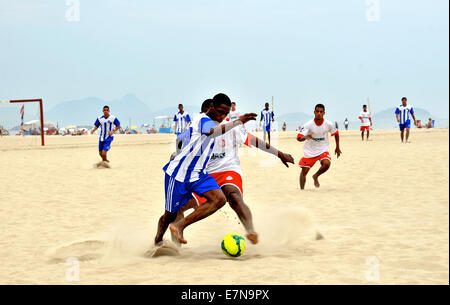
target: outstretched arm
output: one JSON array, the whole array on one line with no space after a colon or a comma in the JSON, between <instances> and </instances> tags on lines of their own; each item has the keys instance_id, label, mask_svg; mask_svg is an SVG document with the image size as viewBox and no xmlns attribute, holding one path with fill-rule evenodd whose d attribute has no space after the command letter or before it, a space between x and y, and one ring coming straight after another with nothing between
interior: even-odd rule
<instances>
[{"instance_id":1,"label":"outstretched arm","mask_svg":"<svg viewBox=\"0 0 450 305\"><path fill-rule=\"evenodd\" d=\"M99 128L97 126L93 126L95 127L91 130L91 134L92 134Z\"/></svg>"},{"instance_id":2,"label":"outstretched arm","mask_svg":"<svg viewBox=\"0 0 450 305\"><path fill-rule=\"evenodd\" d=\"M257 137L253 136L250 139L250 142L253 147L254 146L263 151L278 157L285 166L289 168L288 163L290 163L294 164L294 160L292 156L289 154L284 153L262 140Z\"/></svg>"},{"instance_id":3,"label":"outstretched arm","mask_svg":"<svg viewBox=\"0 0 450 305\"><path fill-rule=\"evenodd\" d=\"M223 134L229 131L233 128L237 126L242 125L246 123L251 120L256 120L257 114L253 113L248 113L239 117L238 119L225 124L222 124L210 129L209 131L205 133L208 136L214 138Z\"/></svg>"}]
</instances>

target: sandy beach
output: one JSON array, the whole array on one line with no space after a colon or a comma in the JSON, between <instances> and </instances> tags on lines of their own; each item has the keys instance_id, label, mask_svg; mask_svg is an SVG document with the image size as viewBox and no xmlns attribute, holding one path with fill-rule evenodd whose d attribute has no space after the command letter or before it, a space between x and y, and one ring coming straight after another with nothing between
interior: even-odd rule
<instances>
[{"instance_id":1,"label":"sandy beach","mask_svg":"<svg viewBox=\"0 0 450 305\"><path fill-rule=\"evenodd\" d=\"M47 136L45 148L33 137L0 137L0 218L1 222L0 255L0 284L449 284L449 129L419 130L413 128L410 144L401 144L398 130L373 131L369 142L362 142L358 131L341 131L341 147L343 154L338 160L334 155L331 168L321 179L321 189L315 189L310 174L304 192L299 189L298 177L300 170L297 165L286 168L277 159L251 148L242 148L240 153L244 180L244 198L252 210L256 229L260 235L260 243L252 246L248 241L245 253L239 259L230 259L221 252L220 240L228 232L246 233L229 205L210 217L187 228L185 234L188 244L182 248L179 256L145 257L144 253L151 248L158 220L164 209L163 167L172 151L173 135L116 135L110 153L111 169L94 168L94 164L99 161L97 136ZM297 164L302 154L302 144L296 141L296 132L278 133L274 142L280 149L293 155ZM71 257L79 261L79 282L67 276L73 266ZM315 231L323 233L324 240L315 240ZM334 140L330 138L332 153L334 149Z\"/></svg>"}]
</instances>

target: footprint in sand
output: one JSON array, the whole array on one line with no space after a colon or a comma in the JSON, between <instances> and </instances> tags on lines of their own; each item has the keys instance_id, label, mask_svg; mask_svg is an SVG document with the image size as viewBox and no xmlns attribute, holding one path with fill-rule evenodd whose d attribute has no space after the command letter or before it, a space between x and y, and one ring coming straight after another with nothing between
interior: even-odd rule
<instances>
[{"instance_id":1,"label":"footprint in sand","mask_svg":"<svg viewBox=\"0 0 450 305\"><path fill-rule=\"evenodd\" d=\"M94 163L94 168L110 168L110 166L108 162L104 161L101 161L99 162L95 164Z\"/></svg>"}]
</instances>

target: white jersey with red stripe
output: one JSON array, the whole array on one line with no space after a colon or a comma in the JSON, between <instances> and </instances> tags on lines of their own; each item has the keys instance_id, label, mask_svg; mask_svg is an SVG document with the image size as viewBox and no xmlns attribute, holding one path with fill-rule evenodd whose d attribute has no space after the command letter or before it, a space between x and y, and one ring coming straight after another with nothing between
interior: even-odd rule
<instances>
[{"instance_id":1,"label":"white jersey with red stripe","mask_svg":"<svg viewBox=\"0 0 450 305\"><path fill-rule=\"evenodd\" d=\"M250 140L252 135L248 133L244 126L237 126L230 131L220 136L215 138L215 145L208 164L206 170L208 174L227 171L233 171L242 175L242 171L240 165L240 160L238 154L239 145L244 144L250 147ZM227 122L222 122L223 124Z\"/></svg>"},{"instance_id":2,"label":"white jersey with red stripe","mask_svg":"<svg viewBox=\"0 0 450 305\"><path fill-rule=\"evenodd\" d=\"M321 125L318 125L315 121L315 119L312 119L303 126L299 132L298 136L302 137L310 135L313 137L305 141L303 148L304 152L304 156L307 158L313 158L318 156L325 152L329 152L329 145L328 132L333 136L338 133L338 130L332 122L324 119Z\"/></svg>"},{"instance_id":3,"label":"white jersey with red stripe","mask_svg":"<svg viewBox=\"0 0 450 305\"><path fill-rule=\"evenodd\" d=\"M369 111L361 111L360 116L359 114L359 119L363 119L362 120L361 126L370 126L370 123L371 115Z\"/></svg>"}]
</instances>

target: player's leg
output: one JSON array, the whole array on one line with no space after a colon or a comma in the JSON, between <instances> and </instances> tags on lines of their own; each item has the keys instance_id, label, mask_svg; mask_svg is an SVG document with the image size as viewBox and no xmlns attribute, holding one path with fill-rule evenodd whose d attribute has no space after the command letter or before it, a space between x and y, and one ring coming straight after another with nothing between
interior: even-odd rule
<instances>
[{"instance_id":1,"label":"player's leg","mask_svg":"<svg viewBox=\"0 0 450 305\"><path fill-rule=\"evenodd\" d=\"M247 238L255 245L258 241L258 234L255 232L253 224L251 211L244 201L240 190L236 186L232 185L223 185L222 189L224 193L231 208L235 211L247 232Z\"/></svg>"},{"instance_id":2,"label":"player's leg","mask_svg":"<svg viewBox=\"0 0 450 305\"><path fill-rule=\"evenodd\" d=\"M401 141L403 144L404 140L404 128L403 124L399 124L400 132Z\"/></svg>"},{"instance_id":3,"label":"player's leg","mask_svg":"<svg viewBox=\"0 0 450 305\"><path fill-rule=\"evenodd\" d=\"M329 159L323 159L320 161L321 165L321 166L317 172L313 175L314 183L315 187L320 187L320 184L318 180L319 176L323 174L330 168L331 162Z\"/></svg>"},{"instance_id":4,"label":"player's leg","mask_svg":"<svg viewBox=\"0 0 450 305\"><path fill-rule=\"evenodd\" d=\"M107 152L110 150L111 144L112 141L103 141L103 145L101 153L102 160L108 162L110 161L107 158Z\"/></svg>"},{"instance_id":5,"label":"player's leg","mask_svg":"<svg viewBox=\"0 0 450 305\"><path fill-rule=\"evenodd\" d=\"M182 182L177 181L172 177L166 174L164 186L165 190L165 212L160 218L158 224L158 229L155 238L155 244L157 244L163 240L163 237L169 226L177 218L178 212L192 197L191 193L186 189L186 184Z\"/></svg>"},{"instance_id":6,"label":"player's leg","mask_svg":"<svg viewBox=\"0 0 450 305\"><path fill-rule=\"evenodd\" d=\"M302 169L301 171L299 180L300 184L300 188L303 190L305 186L306 181L306 177L310 169L309 167L302 167Z\"/></svg>"},{"instance_id":7,"label":"player's leg","mask_svg":"<svg viewBox=\"0 0 450 305\"><path fill-rule=\"evenodd\" d=\"M188 243L183 237L183 232L186 227L213 214L226 204L226 198L216 181L210 175L206 175L199 180L193 183L189 187L191 192L194 192L200 194L208 200L196 209L190 214L169 226L170 229L180 243Z\"/></svg>"},{"instance_id":8,"label":"player's leg","mask_svg":"<svg viewBox=\"0 0 450 305\"><path fill-rule=\"evenodd\" d=\"M177 213L172 213L168 211L165 211L165 212L160 218L158 222L158 226L157 231L154 242L156 246L157 245L161 242L163 241L163 237L170 223L171 223L176 219L177 215Z\"/></svg>"},{"instance_id":9,"label":"player's leg","mask_svg":"<svg viewBox=\"0 0 450 305\"><path fill-rule=\"evenodd\" d=\"M102 155L104 143L103 141L99 141L99 155L103 160L103 153Z\"/></svg>"},{"instance_id":10,"label":"player's leg","mask_svg":"<svg viewBox=\"0 0 450 305\"><path fill-rule=\"evenodd\" d=\"M366 136L366 140L370 139L369 138L369 132L370 128L369 128L365 131L367 132Z\"/></svg>"},{"instance_id":11,"label":"player's leg","mask_svg":"<svg viewBox=\"0 0 450 305\"><path fill-rule=\"evenodd\" d=\"M184 212L185 212L191 208L195 210L198 206L197 201L193 198L192 198L178 211L177 216L175 220L176 221L181 220L179 219L184 218Z\"/></svg>"},{"instance_id":12,"label":"player's leg","mask_svg":"<svg viewBox=\"0 0 450 305\"><path fill-rule=\"evenodd\" d=\"M410 128L404 128L406 129L406 133L405 142L408 142L410 132Z\"/></svg>"},{"instance_id":13,"label":"player's leg","mask_svg":"<svg viewBox=\"0 0 450 305\"><path fill-rule=\"evenodd\" d=\"M103 150L101 153L102 160L106 162L109 162L109 160L107 160L107 151Z\"/></svg>"},{"instance_id":14,"label":"player's leg","mask_svg":"<svg viewBox=\"0 0 450 305\"><path fill-rule=\"evenodd\" d=\"M190 199L178 212L176 217L174 221L173 219L173 222L176 222L184 218L184 212L185 212L189 209L193 208L195 210L198 206L197 201L194 199ZM173 242L179 245L179 243L176 237L171 230L171 236L172 242Z\"/></svg>"},{"instance_id":15,"label":"player's leg","mask_svg":"<svg viewBox=\"0 0 450 305\"><path fill-rule=\"evenodd\" d=\"M363 131L362 129L361 134L362 142L364 139L364 129Z\"/></svg>"}]
</instances>

